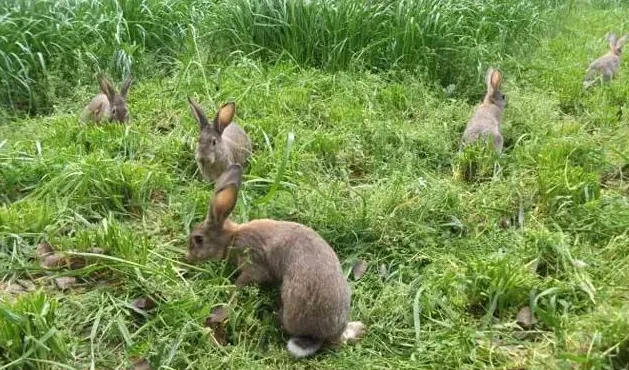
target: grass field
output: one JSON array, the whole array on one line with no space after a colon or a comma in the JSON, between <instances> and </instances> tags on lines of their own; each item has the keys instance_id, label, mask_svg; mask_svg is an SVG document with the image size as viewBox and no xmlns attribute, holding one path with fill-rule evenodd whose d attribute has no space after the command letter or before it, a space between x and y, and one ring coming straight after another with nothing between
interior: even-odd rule
<instances>
[{"instance_id":1,"label":"grass field","mask_svg":"<svg viewBox=\"0 0 629 370\"><path fill-rule=\"evenodd\" d=\"M613 83L583 93L581 85L587 63L606 51L606 32L626 33L627 6L620 1L576 0L564 5L532 1L404 1L364 2L382 11L364 25L358 20L377 10L357 1L314 1L281 8L292 1L235 1L213 13L214 2L192 1L154 3L135 1L124 2L135 19L116 18L118 3L105 1L95 16L97 2L59 1L54 16L45 17L51 2L15 1L12 21L52 35L47 42L3 54L0 129L0 369L124 369L138 356L160 369L627 369L629 365L629 187L624 173L629 169L629 73L623 71ZM210 111L229 99L237 102L237 120L253 138L254 152L233 217L240 222L260 218L298 221L318 231L335 248L353 288L352 319L366 322L370 332L362 341L297 363L285 350L286 339L276 319L275 291L252 287L243 291L226 324L227 345L217 345L204 323L213 308L229 301L234 271L224 263L187 264L183 261L188 230L205 216L213 189L199 175L193 154L198 130L185 100L189 93ZM482 75L490 63L502 69L508 104L504 118L505 154L499 158L483 157L478 175L469 179L458 172L466 160L457 153L460 136L483 92ZM137 79L129 94L131 125L81 125L77 114L97 91L94 72L106 69L117 82L131 69ZM36 247L46 240L59 251L88 259L83 268L42 269L36 258ZM307 31L291 33L260 25L261 20L310 28L322 43L307 44ZM516 314L528 305L538 322L526 330L516 323ZM353 263L361 258L370 264L365 276L356 281L350 275ZM156 301L156 308L138 313L131 308L133 300L147 297ZM62 291L53 282L58 277L76 277L78 284ZM422 20L423 33L402 32L408 19ZM409 17L403 5L424 9L442 5L437 13L417 10L417 18ZM115 43L98 46L99 33L122 35ZM45 23L56 16L67 20L65 31ZM359 28L348 32L340 14L355 15L346 25ZM71 22L80 15L93 34ZM54 31L68 38L53 48ZM208 42L208 34L218 24L216 34L219 43ZM146 17L132 10L159 9ZM68 51L83 35L85 46ZM399 43L376 48L398 37ZM371 30L368 41L357 36ZM14 39L0 37L0 45ZM96 246L106 253L90 253Z\"/></svg>"}]
</instances>

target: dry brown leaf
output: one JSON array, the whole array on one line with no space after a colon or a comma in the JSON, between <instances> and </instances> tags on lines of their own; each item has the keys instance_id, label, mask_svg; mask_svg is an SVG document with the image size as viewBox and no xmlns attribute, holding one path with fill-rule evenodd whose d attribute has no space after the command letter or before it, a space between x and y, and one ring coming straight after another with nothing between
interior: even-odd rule
<instances>
[{"instance_id":1,"label":"dry brown leaf","mask_svg":"<svg viewBox=\"0 0 629 370\"><path fill-rule=\"evenodd\" d=\"M26 291L31 292L36 290L36 286L35 285L32 281L23 279L18 279L17 282L19 284L23 287Z\"/></svg>"},{"instance_id":2,"label":"dry brown leaf","mask_svg":"<svg viewBox=\"0 0 629 370\"><path fill-rule=\"evenodd\" d=\"M537 320L534 316L530 307L528 306L524 306L518 313L516 317L517 322L522 328L527 330L532 328L537 322Z\"/></svg>"},{"instance_id":3,"label":"dry brown leaf","mask_svg":"<svg viewBox=\"0 0 629 370\"><path fill-rule=\"evenodd\" d=\"M86 262L85 258L84 258L80 256L72 256L66 258L66 266L71 269L80 269L86 266L87 262Z\"/></svg>"},{"instance_id":4,"label":"dry brown leaf","mask_svg":"<svg viewBox=\"0 0 629 370\"><path fill-rule=\"evenodd\" d=\"M47 242L43 242L38 245L37 250L37 254L38 258L42 260L46 258L48 256L53 254L54 250L51 245Z\"/></svg>"},{"instance_id":5,"label":"dry brown leaf","mask_svg":"<svg viewBox=\"0 0 629 370\"><path fill-rule=\"evenodd\" d=\"M56 254L49 254L44 257L43 260L40 265L42 268L49 269L61 268L67 264L67 262L66 258L60 255Z\"/></svg>"},{"instance_id":6,"label":"dry brown leaf","mask_svg":"<svg viewBox=\"0 0 629 370\"><path fill-rule=\"evenodd\" d=\"M155 308L156 304L154 300L149 297L144 297L146 298L139 298L132 301L131 305L136 308L142 310L147 311L152 309Z\"/></svg>"},{"instance_id":7,"label":"dry brown leaf","mask_svg":"<svg viewBox=\"0 0 629 370\"><path fill-rule=\"evenodd\" d=\"M213 309L210 315L206 321L206 327L208 323L223 323L229 317L229 313L228 306L220 306Z\"/></svg>"},{"instance_id":8,"label":"dry brown leaf","mask_svg":"<svg viewBox=\"0 0 629 370\"><path fill-rule=\"evenodd\" d=\"M227 337L227 333L225 327L222 323L211 323L205 327L211 329L211 336L213 340L215 345L222 346L226 346L228 343Z\"/></svg>"},{"instance_id":9,"label":"dry brown leaf","mask_svg":"<svg viewBox=\"0 0 629 370\"><path fill-rule=\"evenodd\" d=\"M133 369L134 370L151 370L151 366L149 362L146 359L142 358L135 358L137 359L132 359Z\"/></svg>"},{"instance_id":10,"label":"dry brown leaf","mask_svg":"<svg viewBox=\"0 0 629 370\"><path fill-rule=\"evenodd\" d=\"M224 323L229 316L228 306L221 306L214 308L210 315L205 322L205 327L212 329L212 337L216 345L224 346L228 344L227 338L227 334Z\"/></svg>"},{"instance_id":11,"label":"dry brown leaf","mask_svg":"<svg viewBox=\"0 0 629 370\"><path fill-rule=\"evenodd\" d=\"M54 281L58 289L63 290L65 290L71 287L77 283L77 279L75 277L67 276L68 277L63 277L55 278Z\"/></svg>"},{"instance_id":12,"label":"dry brown leaf","mask_svg":"<svg viewBox=\"0 0 629 370\"><path fill-rule=\"evenodd\" d=\"M26 292L26 290L22 285L14 283L10 284L1 286L3 291L7 293L13 294L22 293Z\"/></svg>"},{"instance_id":13,"label":"dry brown leaf","mask_svg":"<svg viewBox=\"0 0 629 370\"><path fill-rule=\"evenodd\" d=\"M367 270L368 266L367 262L363 260L358 260L354 265L352 269L352 272L355 280L359 280L364 275Z\"/></svg>"}]
</instances>

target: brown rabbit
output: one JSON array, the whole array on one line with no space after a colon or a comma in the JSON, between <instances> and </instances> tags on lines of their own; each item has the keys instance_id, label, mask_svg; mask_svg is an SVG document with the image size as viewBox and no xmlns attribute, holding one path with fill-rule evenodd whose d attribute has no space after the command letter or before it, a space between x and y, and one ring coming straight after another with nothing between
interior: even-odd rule
<instances>
[{"instance_id":1,"label":"brown rabbit","mask_svg":"<svg viewBox=\"0 0 629 370\"><path fill-rule=\"evenodd\" d=\"M210 125L202 108L191 97L187 97L189 102L193 115L200 125L200 134L195 154L195 158L204 178L210 181L214 181L219 178L224 171L232 164L239 164L243 166L246 164L252 149L250 138L240 126L233 122L233 118L235 114L235 103L229 103L222 105L217 112L211 125Z\"/></svg>"},{"instance_id":2,"label":"brown rabbit","mask_svg":"<svg viewBox=\"0 0 629 370\"><path fill-rule=\"evenodd\" d=\"M85 108L81 114L81 121L86 122L93 119L97 123L105 121L109 122L116 121L120 123L127 123L129 120L129 113L126 102L127 94L133 79L130 74L122 83L119 94L110 81L105 76L99 76L98 81L102 92L95 96Z\"/></svg>"},{"instance_id":3,"label":"brown rabbit","mask_svg":"<svg viewBox=\"0 0 629 370\"><path fill-rule=\"evenodd\" d=\"M477 107L463 134L462 141L463 145L471 143L481 139L486 139L491 136L495 147L499 154L502 152L503 144L503 138L500 129L503 111L507 104L506 97L499 89L502 82L502 74L497 70L490 68L486 75L487 92L483 102Z\"/></svg>"},{"instance_id":4,"label":"brown rabbit","mask_svg":"<svg viewBox=\"0 0 629 370\"><path fill-rule=\"evenodd\" d=\"M288 351L299 359L313 354L325 343L337 343L360 338L366 330L361 322L348 322L351 296L350 288L343 274L340 263L333 249L313 230L301 224L267 219L254 220L244 224L238 224L228 219L237 201L242 169L241 165L233 164L218 179L207 217L204 222L196 226L189 236L187 259L191 263L207 260L227 259L238 266L241 271L235 283L238 288L251 283L268 283L280 285L282 306L280 317L283 329L291 335L288 344Z\"/></svg>"},{"instance_id":5,"label":"brown rabbit","mask_svg":"<svg viewBox=\"0 0 629 370\"><path fill-rule=\"evenodd\" d=\"M584 80L583 85L585 89L590 88L600 77L605 82L606 82L612 79L617 75L620 65L620 61L623 47L626 43L628 39L628 35L623 36L617 40L615 33L610 33L607 38L610 48L609 52L591 63L588 67Z\"/></svg>"}]
</instances>

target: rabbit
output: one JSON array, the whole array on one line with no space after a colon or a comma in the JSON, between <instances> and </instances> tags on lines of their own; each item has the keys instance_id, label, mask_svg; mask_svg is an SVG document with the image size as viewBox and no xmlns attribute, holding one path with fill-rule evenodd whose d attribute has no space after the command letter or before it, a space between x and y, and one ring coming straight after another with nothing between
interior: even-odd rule
<instances>
[{"instance_id":1,"label":"rabbit","mask_svg":"<svg viewBox=\"0 0 629 370\"><path fill-rule=\"evenodd\" d=\"M81 119L84 123L91 119L98 123L105 121L109 122L116 121L120 123L128 123L130 117L126 101L127 94L130 86L133 81L132 75L128 75L122 84L120 90L119 94L110 81L105 76L99 76L98 81L102 92L95 96L85 108L81 114Z\"/></svg>"},{"instance_id":2,"label":"rabbit","mask_svg":"<svg viewBox=\"0 0 629 370\"><path fill-rule=\"evenodd\" d=\"M587 69L583 84L584 88L589 89L600 77L605 83L616 76L620 66L620 61L623 47L626 43L629 35L625 35L617 40L615 33L609 33L607 39L609 42L610 49L608 53L597 59L590 64Z\"/></svg>"},{"instance_id":3,"label":"rabbit","mask_svg":"<svg viewBox=\"0 0 629 370\"><path fill-rule=\"evenodd\" d=\"M194 117L200 125L200 134L197 145L195 156L198 166L204 178L211 182L216 180L231 164L235 163L244 166L247 162L252 150L251 142L249 137L241 127L232 121L235 114L235 103L229 103L222 105L217 112L211 125L209 123L203 110L195 100L188 96L188 100Z\"/></svg>"},{"instance_id":4,"label":"rabbit","mask_svg":"<svg viewBox=\"0 0 629 370\"><path fill-rule=\"evenodd\" d=\"M503 147L503 137L500 131L500 126L502 119L503 111L507 104L506 96L499 90L502 82L502 75L497 69L489 68L486 75L487 92L483 101L476 109L475 113L468 123L462 137L462 146L476 141L481 138L486 140L489 135L493 140L495 149L501 154Z\"/></svg>"},{"instance_id":5,"label":"rabbit","mask_svg":"<svg viewBox=\"0 0 629 370\"><path fill-rule=\"evenodd\" d=\"M216 182L214 195L206 219L192 230L188 238L187 258L189 263L225 259L238 267L240 273L235 282L237 288L253 283L264 284L280 284L281 304L280 319L283 329L291 336L287 344L288 351L297 359L315 354L324 344L336 344L358 339L365 334L366 328L362 322L348 322L350 308L351 292L336 254L323 238L310 228L298 223L265 219L254 220L240 225L228 219L237 201L241 178L242 168L239 164L231 164Z\"/></svg>"}]
</instances>

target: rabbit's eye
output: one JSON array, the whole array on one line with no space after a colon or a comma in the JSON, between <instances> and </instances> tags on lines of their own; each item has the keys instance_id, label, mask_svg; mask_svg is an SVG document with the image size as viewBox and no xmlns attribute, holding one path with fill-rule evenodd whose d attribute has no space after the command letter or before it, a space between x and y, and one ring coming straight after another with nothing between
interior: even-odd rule
<instances>
[{"instance_id":1,"label":"rabbit's eye","mask_svg":"<svg viewBox=\"0 0 629 370\"><path fill-rule=\"evenodd\" d=\"M196 249L200 248L203 244L203 237L200 235L195 235L192 237L192 241L191 245L192 249Z\"/></svg>"},{"instance_id":2,"label":"rabbit's eye","mask_svg":"<svg viewBox=\"0 0 629 370\"><path fill-rule=\"evenodd\" d=\"M211 145L214 146L218 143L217 142L216 138L212 138L211 141Z\"/></svg>"}]
</instances>

